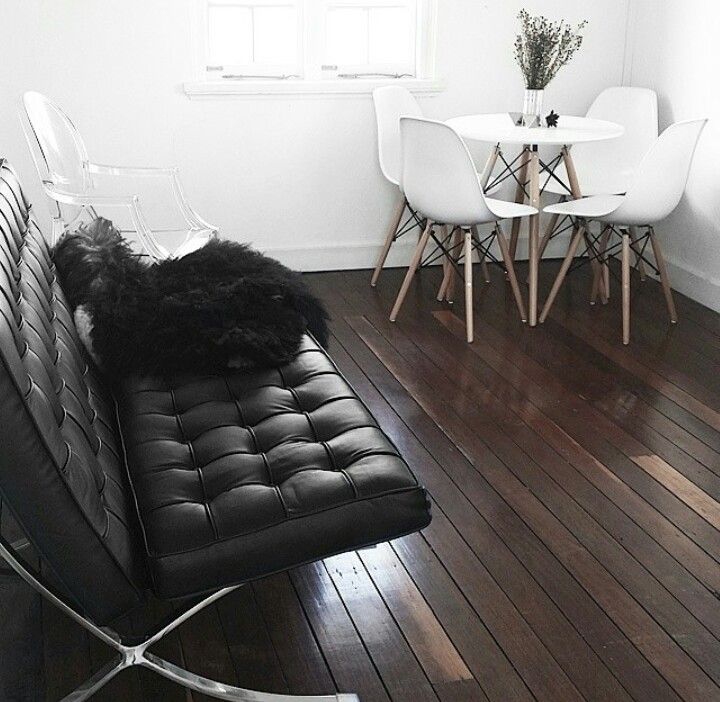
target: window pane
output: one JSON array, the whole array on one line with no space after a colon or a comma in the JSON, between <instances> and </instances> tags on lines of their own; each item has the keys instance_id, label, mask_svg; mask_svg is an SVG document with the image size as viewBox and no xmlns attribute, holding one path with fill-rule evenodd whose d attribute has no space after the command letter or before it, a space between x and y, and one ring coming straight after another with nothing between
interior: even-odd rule
<instances>
[{"instance_id":1,"label":"window pane","mask_svg":"<svg viewBox=\"0 0 720 702\"><path fill-rule=\"evenodd\" d=\"M365 64L368 60L368 11L363 8L333 8L328 11L327 18L327 30L326 61L333 64Z\"/></svg>"},{"instance_id":2,"label":"window pane","mask_svg":"<svg viewBox=\"0 0 720 702\"><path fill-rule=\"evenodd\" d=\"M249 8L228 6L209 6L208 11L208 34L209 60L210 64L231 65L251 64L253 51L252 40L252 13Z\"/></svg>"},{"instance_id":3,"label":"window pane","mask_svg":"<svg viewBox=\"0 0 720 702\"><path fill-rule=\"evenodd\" d=\"M265 64L297 64L297 45L298 41L297 14L294 7L256 7L254 11L255 47L254 59L256 63Z\"/></svg>"},{"instance_id":4,"label":"window pane","mask_svg":"<svg viewBox=\"0 0 720 702\"><path fill-rule=\"evenodd\" d=\"M369 12L369 62L374 64L383 63L413 63L414 49L412 38L414 34L411 30L412 14L407 6L397 8L372 8Z\"/></svg>"}]
</instances>

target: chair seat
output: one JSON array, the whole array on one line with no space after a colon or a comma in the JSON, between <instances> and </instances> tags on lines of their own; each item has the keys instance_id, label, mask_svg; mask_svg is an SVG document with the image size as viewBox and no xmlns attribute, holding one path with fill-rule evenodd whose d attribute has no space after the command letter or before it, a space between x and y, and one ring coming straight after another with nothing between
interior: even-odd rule
<instances>
[{"instance_id":1,"label":"chair seat","mask_svg":"<svg viewBox=\"0 0 720 702\"><path fill-rule=\"evenodd\" d=\"M589 219L600 219L611 214L617 210L625 199L624 195L600 195L565 202L545 207L543 212L551 214L556 214Z\"/></svg>"},{"instance_id":2,"label":"chair seat","mask_svg":"<svg viewBox=\"0 0 720 702\"><path fill-rule=\"evenodd\" d=\"M611 194L621 194L626 192L632 183L634 175L634 169L625 169L611 173L591 173L579 174L581 191L584 197ZM544 192L570 197L570 191L551 177L545 186ZM569 182L563 165L561 163L555 174L564 184Z\"/></svg>"},{"instance_id":3,"label":"chair seat","mask_svg":"<svg viewBox=\"0 0 720 702\"><path fill-rule=\"evenodd\" d=\"M430 522L428 499L400 455L322 349L308 337L294 362L279 369L218 376L199 376L170 381L144 378L127 381L119 394L118 411L130 478L136 499L154 591L159 597L173 598L235 584L341 552L381 542L421 529Z\"/></svg>"},{"instance_id":4,"label":"chair seat","mask_svg":"<svg viewBox=\"0 0 720 702\"><path fill-rule=\"evenodd\" d=\"M202 230L189 230L185 232L188 237L183 243L178 246L173 253L174 258L181 258L205 246L216 234L215 230L207 229Z\"/></svg>"},{"instance_id":5,"label":"chair seat","mask_svg":"<svg viewBox=\"0 0 720 702\"><path fill-rule=\"evenodd\" d=\"M536 208L526 205L513 202L485 197L488 209L500 219L508 219L531 216L539 213Z\"/></svg>"}]
</instances>

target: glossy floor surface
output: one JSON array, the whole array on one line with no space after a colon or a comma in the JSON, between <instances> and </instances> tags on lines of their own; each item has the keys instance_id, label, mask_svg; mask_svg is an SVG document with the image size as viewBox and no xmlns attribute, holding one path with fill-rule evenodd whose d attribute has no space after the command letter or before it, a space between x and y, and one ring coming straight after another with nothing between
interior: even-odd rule
<instances>
[{"instance_id":1,"label":"glossy floor surface","mask_svg":"<svg viewBox=\"0 0 720 702\"><path fill-rule=\"evenodd\" d=\"M633 279L633 342L623 348L617 282L609 306L589 307L587 272L571 276L546 324L533 330L521 324L502 271L493 269L491 285L476 282L475 345L464 343L463 311L433 301L441 276L436 269L421 272L396 325L386 320L403 271L385 271L376 290L369 289L369 271L307 275L307 280L333 313L331 354L433 495L435 519L426 531L377 548L338 557L246 586L194 618L159 647L161 655L204 675L250 688L297 693L358 692L363 701L611 701L720 700L720 316L678 295L679 325L670 328L659 284ZM13 577L0 576L0 700L57 700L103 664L109 653ZM128 670L97 696L97 700L198 700L176 686L142 671ZM541 295L547 293L557 264L542 265Z\"/></svg>"}]
</instances>

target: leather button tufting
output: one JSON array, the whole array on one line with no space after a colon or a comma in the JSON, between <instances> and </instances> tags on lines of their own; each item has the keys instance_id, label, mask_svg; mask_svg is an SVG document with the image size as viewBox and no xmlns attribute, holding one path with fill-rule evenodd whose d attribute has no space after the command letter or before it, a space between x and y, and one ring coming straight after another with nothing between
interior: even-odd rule
<instances>
[{"instance_id":1,"label":"leather button tufting","mask_svg":"<svg viewBox=\"0 0 720 702\"><path fill-rule=\"evenodd\" d=\"M217 584L242 581L264 568L271 572L301 561L339 550L365 539L368 529L383 533L419 528L427 521L426 497L399 454L321 348L307 337L295 361L279 369L219 377L191 378L175 383L145 378L125 382L119 400L119 417L156 587L165 596L179 596L201 585L210 574L216 574ZM244 554L240 560L232 556L236 551Z\"/></svg>"}]
</instances>

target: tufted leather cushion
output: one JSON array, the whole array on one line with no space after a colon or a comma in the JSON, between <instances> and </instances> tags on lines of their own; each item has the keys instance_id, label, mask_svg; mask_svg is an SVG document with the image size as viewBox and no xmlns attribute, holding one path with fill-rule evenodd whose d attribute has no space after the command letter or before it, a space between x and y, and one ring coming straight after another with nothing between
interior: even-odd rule
<instances>
[{"instance_id":1,"label":"tufted leather cushion","mask_svg":"<svg viewBox=\"0 0 720 702\"><path fill-rule=\"evenodd\" d=\"M119 399L120 421L156 592L165 597L175 597L247 580L321 557L384 540L422 528L429 522L427 498L401 457L322 349L307 336L300 353L291 364L276 370L233 375L188 378L169 383L143 378L127 383Z\"/></svg>"},{"instance_id":2,"label":"tufted leather cushion","mask_svg":"<svg viewBox=\"0 0 720 702\"><path fill-rule=\"evenodd\" d=\"M64 595L97 621L104 624L142 600L146 586L143 554L138 534L136 512L129 492L117 429L113 396L88 364L74 326L72 317L57 281L47 246L10 166L0 158L0 495L59 582Z\"/></svg>"}]
</instances>

